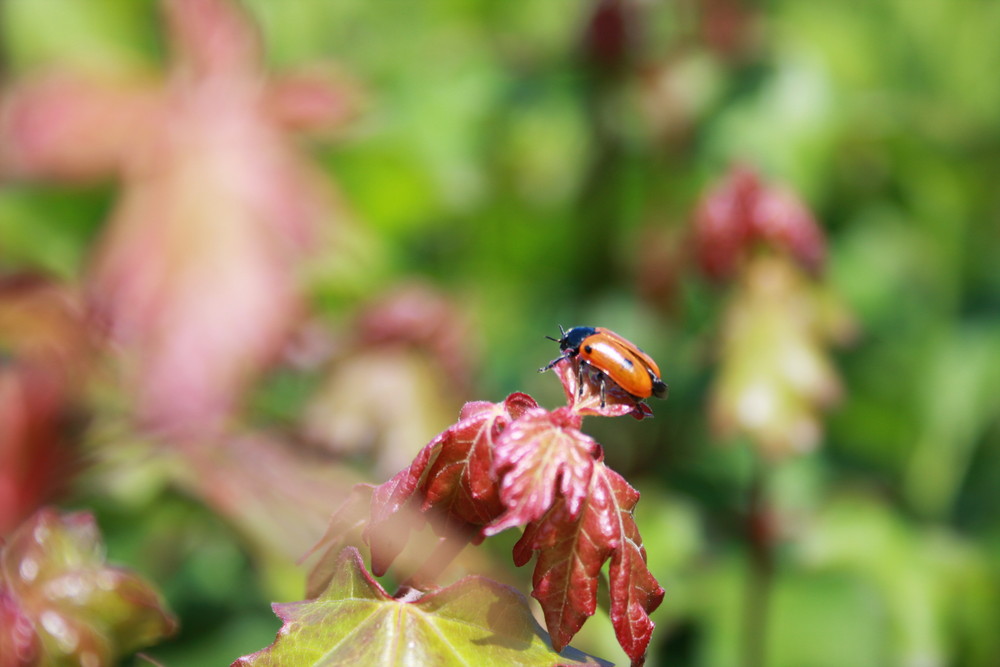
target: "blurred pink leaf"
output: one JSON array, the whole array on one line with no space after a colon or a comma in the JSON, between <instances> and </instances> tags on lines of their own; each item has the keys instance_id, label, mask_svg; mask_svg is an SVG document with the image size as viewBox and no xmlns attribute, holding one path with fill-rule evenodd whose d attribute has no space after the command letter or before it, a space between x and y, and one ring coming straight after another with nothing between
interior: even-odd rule
<instances>
[{"instance_id":1,"label":"blurred pink leaf","mask_svg":"<svg viewBox=\"0 0 1000 667\"><path fill-rule=\"evenodd\" d=\"M714 279L731 278L752 253L758 244L788 254L813 275L819 273L825 260L826 242L822 229L805 204L789 189L764 183L755 171L747 167L737 165L732 168L724 179L704 194L694 214L694 236L696 252L704 272Z\"/></svg>"},{"instance_id":2,"label":"blurred pink leaf","mask_svg":"<svg viewBox=\"0 0 1000 667\"><path fill-rule=\"evenodd\" d=\"M334 212L330 192L293 142L288 128L317 129L344 121L354 99L346 87L313 74L306 80L301 73L286 81L264 75L260 38L242 11L226 0L163 0L172 62L166 81L101 79L65 71L16 84L7 97L3 128L6 169L34 177L72 178L116 175L122 182L121 195L92 267L89 288L96 318L123 347L137 411L143 423L170 435L192 437L217 433L234 411L248 382L277 354L302 309L296 271Z\"/></svg>"},{"instance_id":3,"label":"blurred pink leaf","mask_svg":"<svg viewBox=\"0 0 1000 667\"><path fill-rule=\"evenodd\" d=\"M377 475L387 477L409 464L413 457L413 444L429 441L459 410L472 383L474 334L462 310L445 295L421 283L405 283L380 296L364 307L348 328L350 332L333 356L323 384L310 401L304 415L304 430L309 439L339 454L364 454L375 461ZM393 401L383 400L390 394Z\"/></svg>"},{"instance_id":4,"label":"blurred pink leaf","mask_svg":"<svg viewBox=\"0 0 1000 667\"><path fill-rule=\"evenodd\" d=\"M69 71L53 71L13 86L0 111L0 171L17 176L54 179L71 182L87 182L110 177L120 169L123 160L135 146L137 139L154 131L156 105L163 103L156 88L140 77L128 82L81 76Z\"/></svg>"},{"instance_id":5,"label":"blurred pink leaf","mask_svg":"<svg viewBox=\"0 0 1000 667\"><path fill-rule=\"evenodd\" d=\"M214 447L185 447L180 451L186 468L178 481L241 530L259 556L279 556L286 563L297 561L315 542L329 519L329 508L342 502L358 479L357 475L338 462L273 436L252 435L228 436L216 442Z\"/></svg>"},{"instance_id":6,"label":"blurred pink leaf","mask_svg":"<svg viewBox=\"0 0 1000 667\"><path fill-rule=\"evenodd\" d=\"M712 278L725 278L733 273L746 250L750 237L749 210L760 186L756 174L748 169L735 166L723 181L708 190L699 203L694 214L695 245L702 270Z\"/></svg>"}]
</instances>

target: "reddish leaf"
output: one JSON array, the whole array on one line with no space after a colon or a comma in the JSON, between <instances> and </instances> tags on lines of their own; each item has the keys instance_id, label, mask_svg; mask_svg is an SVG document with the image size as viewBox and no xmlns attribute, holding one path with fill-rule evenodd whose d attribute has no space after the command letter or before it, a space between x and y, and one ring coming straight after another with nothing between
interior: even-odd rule
<instances>
[{"instance_id":1,"label":"reddish leaf","mask_svg":"<svg viewBox=\"0 0 1000 667\"><path fill-rule=\"evenodd\" d=\"M702 198L695 212L694 221L696 250L703 271L709 276L716 279L729 277L735 270L745 250L750 237L749 210L760 189L760 183L755 173L747 168L738 166L731 169L724 181L710 189Z\"/></svg>"},{"instance_id":2,"label":"reddish leaf","mask_svg":"<svg viewBox=\"0 0 1000 667\"><path fill-rule=\"evenodd\" d=\"M301 70L288 73L273 83L267 94L271 115L289 129L300 131L314 131L329 133L356 115L360 106L359 94L341 73L322 66L307 66Z\"/></svg>"},{"instance_id":3,"label":"reddish leaf","mask_svg":"<svg viewBox=\"0 0 1000 667\"><path fill-rule=\"evenodd\" d=\"M654 626L648 615L661 603L664 592L647 568L645 553L631 513L640 495L622 477L607 467L598 459L592 467L584 501L577 512L572 511L566 499L561 496L543 517L528 525L514 550L515 565L522 566L537 552L537 559L533 577L533 596L541 603L549 632L556 648L566 645L597 607L597 578L604 562L611 557L612 619L620 644L635 664L641 664Z\"/></svg>"},{"instance_id":4,"label":"reddish leaf","mask_svg":"<svg viewBox=\"0 0 1000 667\"><path fill-rule=\"evenodd\" d=\"M620 476L611 469L601 466L607 479L602 481L614 495L614 503L617 508L620 531L618 547L613 551L609 567L609 575L611 606L611 618L619 643L636 664L641 664L655 624L648 617L662 602L664 591L647 567L647 558L638 529L633 517L633 511L640 494Z\"/></svg>"},{"instance_id":5,"label":"reddish leaf","mask_svg":"<svg viewBox=\"0 0 1000 667\"><path fill-rule=\"evenodd\" d=\"M23 522L45 503L54 499L63 491L82 458L75 448L75 431L80 417L77 397L88 370L93 341L87 332L79 299L72 290L36 276L14 275L0 279L0 536L5 535Z\"/></svg>"},{"instance_id":6,"label":"reddish leaf","mask_svg":"<svg viewBox=\"0 0 1000 667\"><path fill-rule=\"evenodd\" d=\"M467 403L463 408L458 422L434 438L417 456L413 463L390 480L375 489L372 500L371 521L365 533L372 555L372 572L381 577L405 546L411 531L421 527L420 521L415 521L411 511L419 508L422 517L434 516L432 524L441 535L453 529L462 532L479 529L492 521L503 512L496 483L491 473L494 442L503 430L526 410L538 405L526 394L515 393L499 404L484 402Z\"/></svg>"},{"instance_id":7,"label":"reddish leaf","mask_svg":"<svg viewBox=\"0 0 1000 667\"><path fill-rule=\"evenodd\" d=\"M68 71L52 71L44 75L12 84L4 98L0 132L3 136L4 151L0 155L0 170L19 176L50 178L71 182L89 182L107 177L120 166L123 155L135 147L135 138L149 132L154 119L153 108L161 99L139 81L109 81L98 78L84 78Z\"/></svg>"},{"instance_id":8,"label":"reddish leaf","mask_svg":"<svg viewBox=\"0 0 1000 667\"><path fill-rule=\"evenodd\" d=\"M708 276L717 279L730 277L746 257L752 245L761 243L773 249L786 252L808 271L817 272L822 268L825 254L825 240L822 230L804 203L789 189L763 183L754 171L742 166L734 166L722 183L708 190L696 209L694 222L697 253L703 269Z\"/></svg>"},{"instance_id":9,"label":"reddish leaf","mask_svg":"<svg viewBox=\"0 0 1000 667\"><path fill-rule=\"evenodd\" d=\"M768 187L762 189L758 195L752 209L750 222L752 231L756 238L777 247L786 249L805 269L817 274L822 268L825 257L825 241L822 230L804 202L790 189L779 187Z\"/></svg>"},{"instance_id":10,"label":"reddish leaf","mask_svg":"<svg viewBox=\"0 0 1000 667\"><path fill-rule=\"evenodd\" d=\"M433 448L442 437L438 436L420 452L412 464L388 481L374 488L370 509L370 521L364 532L364 538L371 548L372 570L378 576L382 576L406 545L411 531L420 529L423 525L423 517L417 511L420 499L416 492L428 464L435 452Z\"/></svg>"},{"instance_id":11,"label":"reddish leaf","mask_svg":"<svg viewBox=\"0 0 1000 667\"><path fill-rule=\"evenodd\" d=\"M4 97L0 137L4 167L26 176L79 179L118 177L122 190L86 280L95 318L120 345L136 410L143 423L169 435L189 437L215 435L228 424L250 382L277 356L303 309L298 267L323 238L324 224L335 211L333 195L294 142L289 126L308 127L344 119L349 98L335 82L311 78L308 98L327 97L328 103L295 112L302 104L303 88L263 73L263 45L247 14L236 3L223 0L163 0L167 38L171 53L169 77L162 83L147 77L110 78L62 70L16 83Z\"/></svg>"},{"instance_id":12,"label":"reddish leaf","mask_svg":"<svg viewBox=\"0 0 1000 667\"><path fill-rule=\"evenodd\" d=\"M488 536L514 526L525 525L543 516L558 498L565 503L570 514L577 515L587 492L592 467L601 450L594 440L578 430L582 418L566 407L550 412L539 407L527 411L504 431L497 440L494 455L495 474L500 480L500 498L506 510L499 520L483 531Z\"/></svg>"}]
</instances>

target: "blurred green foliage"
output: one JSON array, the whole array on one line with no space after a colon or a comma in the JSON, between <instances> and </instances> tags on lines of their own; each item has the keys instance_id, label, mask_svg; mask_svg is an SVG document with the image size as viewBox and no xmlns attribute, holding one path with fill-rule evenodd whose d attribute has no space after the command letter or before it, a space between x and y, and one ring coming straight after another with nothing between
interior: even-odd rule
<instances>
[{"instance_id":1,"label":"blurred green foliage","mask_svg":"<svg viewBox=\"0 0 1000 667\"><path fill-rule=\"evenodd\" d=\"M753 457L742 443L722 449L705 426L705 406L722 294L698 278L682 248L669 258L680 277L659 297L644 289L651 275L647 251L660 240L683 237L698 194L735 159L759 166L769 178L792 185L810 203L829 235L829 279L856 317L861 336L837 357L846 390L819 451L774 470L772 498L786 522L770 602L768 666L992 665L1000 653L1000 514L995 510L1000 477L1000 143L1000 4L971 0L797 0L634 3L642 18L625 71L601 72L580 56L589 3L561 1L493 3L459 0L395 3L249 0L246 5L260 25L270 64L284 67L331 59L364 88L365 112L341 140L312 150L358 220L347 269L319 270L311 289L320 312L339 317L391 284L424 276L447 291L473 316L482 356L476 399L496 400L521 389L554 406L561 398L554 379L533 372L555 353L543 336L575 324L607 325L641 343L660 363L672 392L651 423L587 423L616 467L644 494L637 512L653 571L667 590L649 664L719 667L741 664L746 556L739 525ZM156 499L120 505L81 493L78 503L96 505L111 555L159 582L184 625L180 638L150 653L167 664L218 664L268 644L279 624L267 607L274 590L257 583L238 536L197 504L164 490ZM67 63L84 68L150 69L164 58L156 3L118 0L9 0L2 5L4 74ZM0 268L42 270L70 279L80 277L113 195L109 190L9 184L0 191ZM621 662L608 623L594 618L581 635L581 649ZM728 52L706 38L707 24L729 10L738 45Z\"/></svg>"}]
</instances>

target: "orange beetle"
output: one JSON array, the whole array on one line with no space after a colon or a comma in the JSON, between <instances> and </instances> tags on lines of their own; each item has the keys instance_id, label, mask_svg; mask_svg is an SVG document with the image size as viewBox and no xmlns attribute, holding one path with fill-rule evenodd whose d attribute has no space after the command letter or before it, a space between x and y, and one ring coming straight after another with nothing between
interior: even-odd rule
<instances>
[{"instance_id":1,"label":"orange beetle","mask_svg":"<svg viewBox=\"0 0 1000 667\"><path fill-rule=\"evenodd\" d=\"M604 406L605 382L607 378L639 400L654 396L665 399L669 387L661 380L659 368L653 359L634 344L623 337L607 329L599 327L575 327L566 332L560 327L562 335L561 339L547 338L559 343L562 354L539 371L547 371L562 359L579 359L578 376L579 391L582 395L584 365L588 365L600 372L601 405Z\"/></svg>"}]
</instances>

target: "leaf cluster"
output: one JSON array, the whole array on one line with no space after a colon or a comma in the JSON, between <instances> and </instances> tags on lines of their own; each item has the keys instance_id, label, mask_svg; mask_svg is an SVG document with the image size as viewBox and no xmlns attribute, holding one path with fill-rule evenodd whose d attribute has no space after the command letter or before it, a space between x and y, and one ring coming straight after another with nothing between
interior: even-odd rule
<instances>
[{"instance_id":1,"label":"leaf cluster","mask_svg":"<svg viewBox=\"0 0 1000 667\"><path fill-rule=\"evenodd\" d=\"M332 519L322 546L325 551L309 580L309 596L322 595L339 575L343 544L360 535L370 548L373 573L383 576L407 545L412 533L428 523L441 540L426 564L408 577L401 591L430 588L450 555L469 542L478 543L509 528L522 527L525 531L512 550L515 564L522 567L535 558L532 596L540 602L554 649L561 652L597 608L598 582L604 562L609 562L610 616L619 642L634 664L642 664L654 626L648 615L660 605L665 593L648 569L646 553L632 514L640 494L620 475L605 464L602 446L580 430L584 414L645 414L646 405L622 392L612 391L601 408L599 384L584 373L584 387L575 384L580 375L575 361L561 360L555 367L571 403L550 411L541 407L528 394L513 393L500 403L470 402L463 407L459 420L422 448L411 465L380 486L360 485Z\"/></svg>"}]
</instances>

